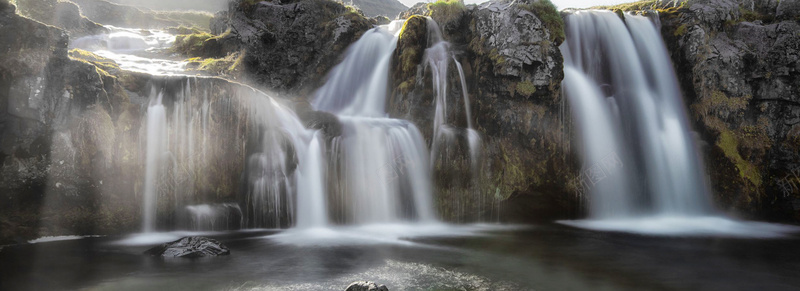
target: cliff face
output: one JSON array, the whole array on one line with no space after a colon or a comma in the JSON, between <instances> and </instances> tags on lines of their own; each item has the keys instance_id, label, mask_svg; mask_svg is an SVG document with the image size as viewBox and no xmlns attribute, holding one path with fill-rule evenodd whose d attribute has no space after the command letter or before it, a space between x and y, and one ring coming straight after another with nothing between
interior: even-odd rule
<instances>
[{"instance_id":1,"label":"cliff face","mask_svg":"<svg viewBox=\"0 0 800 291\"><path fill-rule=\"evenodd\" d=\"M345 49L365 32L372 27L373 23L357 11L332 1L320 0L303 0L301 1L266 2L254 2L244 1L231 4L228 14L222 14L212 26L212 31L220 33L229 28L232 37L237 39L246 51L243 61L245 71L252 76L254 82L279 92L292 92L303 97L321 85L327 72L340 61Z\"/></svg>"},{"instance_id":2,"label":"cliff face","mask_svg":"<svg viewBox=\"0 0 800 291\"><path fill-rule=\"evenodd\" d=\"M529 220L573 217L576 213L578 203L569 182L577 169L570 155L565 109L560 93L560 83L563 76L562 59L558 46L563 40L563 30L559 25L560 17L554 9L545 9L540 1L492 1L479 6L460 6L454 1L447 5L416 7L415 12L429 15L437 21L463 67L474 127L483 139L477 175L473 175L463 141L434 154L434 182L439 210L444 218L452 220L497 219L499 207L500 219ZM391 116L413 120L430 144L433 139L434 96L430 67L424 63L425 48L432 44L425 18L413 16L407 20L400 37L394 58L393 91L388 105ZM457 66L452 62L448 69L446 106L447 124L464 129L467 125Z\"/></svg>"},{"instance_id":3,"label":"cliff face","mask_svg":"<svg viewBox=\"0 0 800 291\"><path fill-rule=\"evenodd\" d=\"M723 209L751 218L796 222L800 220L800 128L800 44L798 1L772 1L696 0L679 7L661 11L662 33L670 51L679 77L691 118L705 143L704 154L717 204Z\"/></svg>"},{"instance_id":4,"label":"cliff face","mask_svg":"<svg viewBox=\"0 0 800 291\"><path fill-rule=\"evenodd\" d=\"M0 139L0 171L3 175L0 179L0 222L2 226L1 240L40 234L57 233L85 233L84 227L96 227L106 232L123 231L131 212L118 212L114 217L105 212L112 207L120 207L126 200L110 190L104 198L116 202L99 209L96 204L105 173L111 172L115 141L135 129L137 124L127 124L123 118L112 120L110 116L121 116L135 111L117 79L91 64L69 58L67 54L68 37L64 31L14 14L14 7L3 1L0 5L0 44ZM114 179L105 179L106 185L114 183ZM51 229L35 229L45 224ZM56 229L70 229L62 232Z\"/></svg>"}]
</instances>

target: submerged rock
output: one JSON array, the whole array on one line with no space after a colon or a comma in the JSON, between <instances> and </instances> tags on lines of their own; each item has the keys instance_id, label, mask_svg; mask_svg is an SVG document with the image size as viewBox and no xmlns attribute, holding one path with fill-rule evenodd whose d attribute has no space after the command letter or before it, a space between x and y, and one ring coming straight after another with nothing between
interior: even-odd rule
<instances>
[{"instance_id":1,"label":"submerged rock","mask_svg":"<svg viewBox=\"0 0 800 291\"><path fill-rule=\"evenodd\" d=\"M160 245L152 248L143 253L154 256L171 257L194 258L210 256L218 256L229 255L230 251L227 247L216 240L204 237L185 237L178 240Z\"/></svg>"},{"instance_id":2,"label":"submerged rock","mask_svg":"<svg viewBox=\"0 0 800 291\"><path fill-rule=\"evenodd\" d=\"M384 285L377 285L376 283L367 281L358 281L352 283L347 287L345 291L388 291L389 289Z\"/></svg>"}]
</instances>

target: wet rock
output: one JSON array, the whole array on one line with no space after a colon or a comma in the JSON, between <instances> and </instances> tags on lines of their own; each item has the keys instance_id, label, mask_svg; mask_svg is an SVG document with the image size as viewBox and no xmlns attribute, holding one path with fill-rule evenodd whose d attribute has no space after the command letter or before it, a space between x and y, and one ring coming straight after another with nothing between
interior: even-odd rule
<instances>
[{"instance_id":1,"label":"wet rock","mask_svg":"<svg viewBox=\"0 0 800 291\"><path fill-rule=\"evenodd\" d=\"M367 281L358 281L352 283L347 287L345 291L388 291L389 289L384 285L377 285L376 283Z\"/></svg>"},{"instance_id":2,"label":"wet rock","mask_svg":"<svg viewBox=\"0 0 800 291\"><path fill-rule=\"evenodd\" d=\"M260 2L253 4L241 2L231 8L227 20L232 35L239 39L246 51L243 62L246 71L254 76L255 81L279 92L294 92L301 96L308 95L325 80L318 76L323 76L340 61L345 49L365 32L372 27L370 20L357 12L351 10L341 4L332 1L304 0L282 4L275 2Z\"/></svg>"},{"instance_id":3,"label":"wet rock","mask_svg":"<svg viewBox=\"0 0 800 291\"><path fill-rule=\"evenodd\" d=\"M800 36L796 33L800 28L793 15L797 1L752 1L696 0L681 8L663 11L660 15L663 35L675 66L694 128L698 130L703 143L710 145L703 150L716 204L723 209L751 218L798 222L800 215L792 207L792 199L800 196L800 190L796 186L800 179L800 127L797 122L800 118L800 66Z\"/></svg>"},{"instance_id":4,"label":"wet rock","mask_svg":"<svg viewBox=\"0 0 800 291\"><path fill-rule=\"evenodd\" d=\"M397 16L398 19L407 19L412 16L415 15L428 15L430 11L428 8L428 3L424 2L419 2L411 7L407 10L402 12L398 15Z\"/></svg>"},{"instance_id":5,"label":"wet rock","mask_svg":"<svg viewBox=\"0 0 800 291\"><path fill-rule=\"evenodd\" d=\"M18 0L16 3L20 14L44 23L56 26L67 31L73 38L88 35L106 33L109 31L101 25L94 22L85 17L81 12L79 7L73 2L64 0L60 1L54 0Z\"/></svg>"},{"instance_id":6,"label":"wet rock","mask_svg":"<svg viewBox=\"0 0 800 291\"><path fill-rule=\"evenodd\" d=\"M154 256L171 257L192 258L229 255L230 251L227 247L216 240L204 237L185 237L178 240L157 246L145 251L145 254Z\"/></svg>"},{"instance_id":7,"label":"wet rock","mask_svg":"<svg viewBox=\"0 0 800 291\"><path fill-rule=\"evenodd\" d=\"M494 217L501 201L515 193L519 195L551 195L559 199L535 199L545 202L555 202L541 208L553 207L557 216L562 218L574 215L573 209L563 207L577 204L575 190L568 181L578 172L570 152L568 118L561 115L569 110L563 107L560 95L560 83L563 77L563 61L558 47L563 39L561 27L553 26L542 20L559 18L555 9L546 10L549 14L535 8L534 1L501 1L487 2L478 6L467 6L455 13L423 12L432 16L442 28L444 38L448 40L463 68L472 115L472 123L483 140L477 165L470 163L465 145L457 144L434 156L434 184L438 209L448 220L462 221ZM401 34L393 60L393 91L388 103L388 113L394 117L408 119L414 122L428 142L432 142L433 112L435 107L430 72L424 65L424 51L430 44L428 27L424 17L412 16L407 21ZM447 83L448 87L446 124L465 129L467 117L462 94L460 79L455 63L448 67ZM467 136L456 129L456 136ZM424 5L414 5L421 10Z\"/></svg>"},{"instance_id":8,"label":"wet rock","mask_svg":"<svg viewBox=\"0 0 800 291\"><path fill-rule=\"evenodd\" d=\"M306 111L304 112L298 113L299 118L304 122L306 128L317 129L322 130L326 137L330 138L342 135L342 126L337 116L327 112L319 111Z\"/></svg>"}]
</instances>

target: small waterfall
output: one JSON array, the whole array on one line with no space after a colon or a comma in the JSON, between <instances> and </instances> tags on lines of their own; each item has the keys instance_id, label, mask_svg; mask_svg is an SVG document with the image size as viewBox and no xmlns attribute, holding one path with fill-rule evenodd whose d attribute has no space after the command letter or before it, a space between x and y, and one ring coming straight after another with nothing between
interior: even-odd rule
<instances>
[{"instance_id":1,"label":"small waterfall","mask_svg":"<svg viewBox=\"0 0 800 291\"><path fill-rule=\"evenodd\" d=\"M185 207L187 213L189 217L189 223L188 228L192 230L205 231L215 231L237 229L241 229L243 222L243 214L238 204L234 203L224 203L222 204L211 204L189 205Z\"/></svg>"},{"instance_id":2,"label":"small waterfall","mask_svg":"<svg viewBox=\"0 0 800 291\"><path fill-rule=\"evenodd\" d=\"M163 97L160 93L151 103L147 111L147 136L146 155L145 186L143 200L143 232L150 232L154 231L156 227L157 201L159 194L157 182L159 175L159 167L161 158L165 150L165 146L166 134L164 130L166 123L166 112L164 106L161 102Z\"/></svg>"},{"instance_id":3,"label":"small waterfall","mask_svg":"<svg viewBox=\"0 0 800 291\"><path fill-rule=\"evenodd\" d=\"M154 76L148 85L152 88L146 128L147 144L144 189L144 231L153 231L157 222L173 226L192 226L193 217L175 215L186 211L186 206L214 202L241 203L242 227L288 227L294 223L295 203L297 195L305 197L307 188L299 187L313 169L318 169L321 149L312 142L314 131L307 130L293 112L264 93L245 86L220 79L183 76ZM156 208L170 210L162 215L156 216ZM244 166L244 177L240 175Z\"/></svg>"},{"instance_id":4,"label":"small waterfall","mask_svg":"<svg viewBox=\"0 0 800 291\"><path fill-rule=\"evenodd\" d=\"M456 139L456 129L449 125L447 116L448 70L451 61L455 65L459 75L465 110L467 127L466 131L473 173L477 173L477 163L480 152L481 139L477 131L473 129L470 105L465 77L462 66L452 53L450 47L450 43L443 39L441 29L433 19L427 18L429 48L426 49L424 57L426 68L430 68L432 75L432 84L435 96L435 107L433 125L433 141L431 147L431 155L435 158L442 147L448 147L450 142ZM432 158L431 163L435 162Z\"/></svg>"},{"instance_id":5,"label":"small waterfall","mask_svg":"<svg viewBox=\"0 0 800 291\"><path fill-rule=\"evenodd\" d=\"M342 135L332 139L332 152L336 173L330 173L330 177L339 177L338 189L330 190L339 194L344 201L338 204L343 208L337 210L340 221L359 224L408 220L431 221L435 219L431 198L430 172L427 167L428 155L421 133L412 123L402 120L387 118L385 106L391 56L396 46L398 21L370 30L349 48L344 61L332 70L328 82L317 91L312 104L315 109L336 114L342 126Z\"/></svg>"},{"instance_id":6,"label":"small waterfall","mask_svg":"<svg viewBox=\"0 0 800 291\"><path fill-rule=\"evenodd\" d=\"M328 222L327 202L326 195L325 182L327 178L325 171L326 167L324 155L324 141L320 132L316 132L308 148L308 153L304 161L302 174L298 178L298 213L296 226L300 228L321 227L325 226Z\"/></svg>"},{"instance_id":7,"label":"small waterfall","mask_svg":"<svg viewBox=\"0 0 800 291\"><path fill-rule=\"evenodd\" d=\"M591 195L591 218L621 218L640 215L687 216L708 215L714 213L708 197L703 167L690 130L676 78L657 28L647 17L625 14L625 21L611 11L578 11L566 16L567 40L561 47L565 60L565 73L564 86L580 135L585 170L580 174Z\"/></svg>"}]
</instances>

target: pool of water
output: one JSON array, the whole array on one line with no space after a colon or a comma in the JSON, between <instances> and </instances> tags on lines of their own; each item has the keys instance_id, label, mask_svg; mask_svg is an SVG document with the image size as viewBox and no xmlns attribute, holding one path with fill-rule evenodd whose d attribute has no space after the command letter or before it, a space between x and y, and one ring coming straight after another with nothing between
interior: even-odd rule
<instances>
[{"instance_id":1,"label":"pool of water","mask_svg":"<svg viewBox=\"0 0 800 291\"><path fill-rule=\"evenodd\" d=\"M533 226L503 226L483 225L451 226L379 225L370 227L299 230L257 230L202 233L219 240L231 249L231 256L191 259L147 257L141 253L159 242L197 233L180 232L119 237L65 237L39 240L35 243L2 247L0 251L0 290L42 290L65 289L101 290L343 290L351 281L368 280L384 284L392 290L800 290L800 236L790 235L778 238L694 237L651 236L616 232L602 232L559 224L546 224Z\"/></svg>"}]
</instances>

